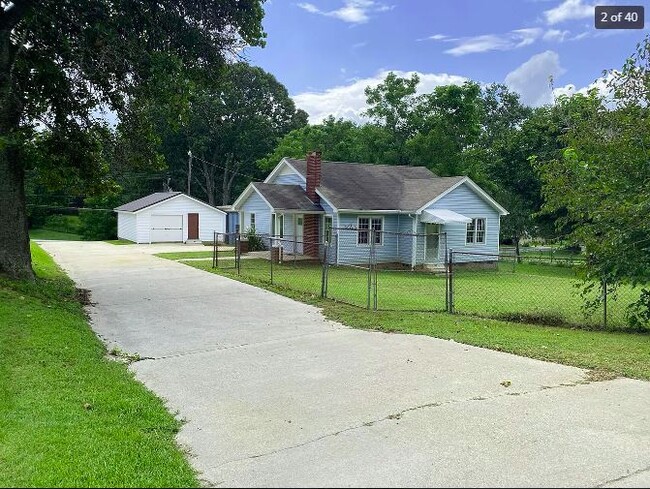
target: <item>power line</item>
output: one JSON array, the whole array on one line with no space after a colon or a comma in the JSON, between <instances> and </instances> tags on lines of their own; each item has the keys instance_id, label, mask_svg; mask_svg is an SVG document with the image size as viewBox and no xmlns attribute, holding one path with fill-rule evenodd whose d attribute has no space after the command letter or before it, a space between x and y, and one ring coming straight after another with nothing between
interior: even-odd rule
<instances>
[{"instance_id":1,"label":"power line","mask_svg":"<svg viewBox=\"0 0 650 489\"><path fill-rule=\"evenodd\" d=\"M258 179L260 177L257 177L237 171L231 169L223 166L216 163L207 161L193 154L192 153L192 158L200 161L204 163L221 169L250 179L254 181Z\"/></svg>"},{"instance_id":2,"label":"power line","mask_svg":"<svg viewBox=\"0 0 650 489\"><path fill-rule=\"evenodd\" d=\"M113 212L113 209L101 208L80 207L68 206L55 206L51 205L29 204L28 202L27 206L32 207L45 208L59 210L81 210L100 211L104 211L104 212L108 211Z\"/></svg>"}]
</instances>

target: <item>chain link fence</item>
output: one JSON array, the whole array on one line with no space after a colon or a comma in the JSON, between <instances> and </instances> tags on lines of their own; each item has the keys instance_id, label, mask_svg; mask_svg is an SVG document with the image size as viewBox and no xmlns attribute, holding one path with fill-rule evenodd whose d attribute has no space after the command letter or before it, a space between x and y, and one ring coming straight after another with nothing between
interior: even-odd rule
<instances>
[{"instance_id":1,"label":"chain link fence","mask_svg":"<svg viewBox=\"0 0 650 489\"><path fill-rule=\"evenodd\" d=\"M623 329L627 327L627 307L639 298L639 291L629 287L621 287L614 294L609 291L605 282L589 290L585 290L585 283L580 277L579 268L584 262L583 258L566 256L561 258L539 255L492 254L472 252L450 251L449 259L450 312L536 324L600 328Z\"/></svg>"},{"instance_id":2,"label":"chain link fence","mask_svg":"<svg viewBox=\"0 0 650 489\"><path fill-rule=\"evenodd\" d=\"M507 253L496 254L448 250L446 233L423 234L382 231L364 228L332 228L327 241L319 242L257 234L215 233L212 266L225 274L243 278L248 281L272 285L372 310L447 312L535 324L618 329L627 327L626 308L639 297L639 290L621 287L612 293L605 284L586 292L578 271L582 258L576 255L564 257Z\"/></svg>"}]
</instances>

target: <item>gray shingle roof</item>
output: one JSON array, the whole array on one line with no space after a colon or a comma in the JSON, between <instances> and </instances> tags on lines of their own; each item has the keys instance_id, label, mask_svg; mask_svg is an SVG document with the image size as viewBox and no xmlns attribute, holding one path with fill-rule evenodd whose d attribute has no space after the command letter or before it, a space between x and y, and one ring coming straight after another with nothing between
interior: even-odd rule
<instances>
[{"instance_id":1,"label":"gray shingle roof","mask_svg":"<svg viewBox=\"0 0 650 489\"><path fill-rule=\"evenodd\" d=\"M135 212L158 203L169 199L183 193L181 192L157 192L124 204L114 209L116 211Z\"/></svg>"},{"instance_id":2,"label":"gray shingle roof","mask_svg":"<svg viewBox=\"0 0 650 489\"><path fill-rule=\"evenodd\" d=\"M319 212L323 210L319 205L313 203L307 196L301 186L297 185L280 185L255 182L253 185L259 192L271 205L274 209L283 210L298 210L308 212Z\"/></svg>"},{"instance_id":3,"label":"gray shingle roof","mask_svg":"<svg viewBox=\"0 0 650 489\"><path fill-rule=\"evenodd\" d=\"M394 210L415 211L447 190L464 178L463 176L445 177L438 177L425 167L396 166L323 161L319 192L338 209L381 210ZM296 170L306 177L306 160L286 159Z\"/></svg>"}]
</instances>

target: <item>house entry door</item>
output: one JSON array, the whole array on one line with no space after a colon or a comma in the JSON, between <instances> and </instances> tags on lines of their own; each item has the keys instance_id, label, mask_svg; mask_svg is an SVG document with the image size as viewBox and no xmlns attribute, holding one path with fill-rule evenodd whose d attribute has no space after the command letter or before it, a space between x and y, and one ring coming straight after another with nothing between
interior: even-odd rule
<instances>
[{"instance_id":1,"label":"house entry door","mask_svg":"<svg viewBox=\"0 0 650 489\"><path fill-rule=\"evenodd\" d=\"M304 215L300 214L295 215L296 237L296 243L295 252L298 254L303 254L303 247L304 225Z\"/></svg>"},{"instance_id":2,"label":"house entry door","mask_svg":"<svg viewBox=\"0 0 650 489\"><path fill-rule=\"evenodd\" d=\"M439 263L439 251L440 239L439 235L440 229L440 224L425 224L426 243L425 248L426 249L425 262L428 263Z\"/></svg>"}]
</instances>

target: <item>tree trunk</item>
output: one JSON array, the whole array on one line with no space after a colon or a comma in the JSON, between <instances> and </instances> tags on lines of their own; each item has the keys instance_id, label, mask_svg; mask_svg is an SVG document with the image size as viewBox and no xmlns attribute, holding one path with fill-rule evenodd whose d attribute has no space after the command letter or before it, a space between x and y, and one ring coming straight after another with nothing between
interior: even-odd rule
<instances>
[{"instance_id":1,"label":"tree trunk","mask_svg":"<svg viewBox=\"0 0 650 489\"><path fill-rule=\"evenodd\" d=\"M24 186L24 170L18 159L17 152L13 149L0 149L0 271L6 273L15 278L33 278L27 220Z\"/></svg>"},{"instance_id":2,"label":"tree trunk","mask_svg":"<svg viewBox=\"0 0 650 489\"><path fill-rule=\"evenodd\" d=\"M31 259L24 188L25 172L17 147L16 136L18 132L21 112L19 102L14 95L11 77L13 52L13 48L7 32L3 31L0 35L0 271L14 278L34 279L34 275L31 265Z\"/></svg>"},{"instance_id":3,"label":"tree trunk","mask_svg":"<svg viewBox=\"0 0 650 489\"><path fill-rule=\"evenodd\" d=\"M225 165L223 170L222 183L222 189L221 193L222 201L222 205L229 205L230 195L230 190L228 182L229 178L229 158L226 158Z\"/></svg>"},{"instance_id":4,"label":"tree trunk","mask_svg":"<svg viewBox=\"0 0 650 489\"><path fill-rule=\"evenodd\" d=\"M230 203L231 194L234 180L236 177L241 166L241 161L234 158L232 159L233 167L229 175L227 169L224 173L223 180L223 189L222 198L224 205L229 205ZM226 165L226 168L230 168L230 165Z\"/></svg>"}]
</instances>

